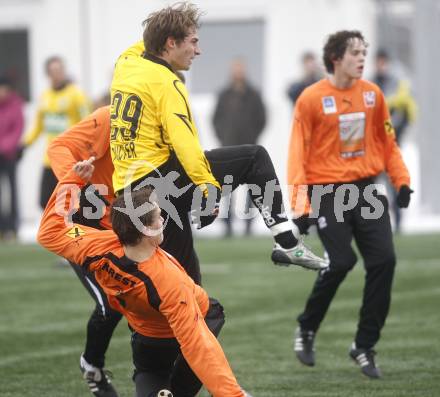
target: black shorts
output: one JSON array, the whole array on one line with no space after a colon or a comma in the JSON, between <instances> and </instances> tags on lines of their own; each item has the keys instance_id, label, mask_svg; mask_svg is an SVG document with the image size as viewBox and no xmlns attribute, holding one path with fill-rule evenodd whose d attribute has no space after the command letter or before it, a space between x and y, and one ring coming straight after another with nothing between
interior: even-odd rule
<instances>
[{"instance_id":1,"label":"black shorts","mask_svg":"<svg viewBox=\"0 0 440 397\"><path fill-rule=\"evenodd\" d=\"M380 265L395 256L392 232L388 208L387 198L376 190L372 190L372 200L376 200L376 209L383 209L371 218L372 211L376 211L370 200L365 199L365 191L374 181L370 179L353 182L351 186L358 189L359 197L354 208L343 212L334 193L325 194L321 199L319 211L313 206L317 216L316 222L319 236L330 259L330 265L333 270L344 270L352 268L358 259L352 246L352 241L354 239L367 268L371 266ZM334 192L341 184L334 184ZM343 203L347 203L348 196L346 194Z\"/></svg>"},{"instance_id":2,"label":"black shorts","mask_svg":"<svg viewBox=\"0 0 440 397\"><path fill-rule=\"evenodd\" d=\"M175 338L155 338L144 336L138 333L134 332L131 340L133 359L135 367L133 378L136 385L136 397L147 396L164 388L171 389L178 395L187 396L193 396L197 394L202 385L200 381L191 369L181 353L179 344ZM215 298L210 298L210 306L205 318L205 322L212 333L217 337L224 324L225 319L222 305Z\"/></svg>"}]
</instances>

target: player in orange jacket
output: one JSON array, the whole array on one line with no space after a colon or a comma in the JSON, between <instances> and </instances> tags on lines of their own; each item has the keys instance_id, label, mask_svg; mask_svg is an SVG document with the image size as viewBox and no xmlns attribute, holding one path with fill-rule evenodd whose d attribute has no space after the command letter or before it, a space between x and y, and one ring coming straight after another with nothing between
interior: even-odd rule
<instances>
[{"instance_id":1,"label":"player in orange jacket","mask_svg":"<svg viewBox=\"0 0 440 397\"><path fill-rule=\"evenodd\" d=\"M88 182L90 186L84 191L89 193L83 195L83 201L88 196L84 206L92 207L88 201L95 199L98 205L93 208L94 212L91 217L76 217L75 222L101 229L111 229L110 214L110 205L114 198L112 183L113 164L110 157L108 138L110 126L109 105L97 110L80 122L76 124L53 140L49 146L47 152L53 172L58 180L62 180L72 169L77 162L92 156L96 159L94 163L94 171ZM84 378L92 394L96 397L119 397L105 370L105 354L108 348L114 330L122 317L121 313L111 307L104 292L95 277L95 273L86 272L82 267L70 262L72 268L95 302L95 308L92 313L87 324L86 341L84 351L80 358L80 368ZM100 197L95 196L95 189L99 189ZM104 201L108 204L105 208L105 214L103 217Z\"/></svg>"},{"instance_id":2,"label":"player in orange jacket","mask_svg":"<svg viewBox=\"0 0 440 397\"><path fill-rule=\"evenodd\" d=\"M163 241L163 220L158 206L150 197L151 189L142 189L127 195L122 195L115 199L111 212L112 230L99 230L72 222L73 215L78 210L77 193L93 173L93 157L87 160L76 163L73 170L64 177L53 194L43 215L38 234L38 242L49 250L95 273L96 278L108 297L110 304L125 316L133 332L132 343L137 397L157 396L160 390L170 388L174 396L195 395L200 387L199 379L214 397L246 397L246 393L239 387L220 345L206 323L205 318L212 318L212 309L217 310L214 320L217 328L222 321L223 312L211 304L205 291L192 280L177 261L158 246ZM190 374L177 363L182 361L182 355L197 377Z\"/></svg>"},{"instance_id":3,"label":"player in orange jacket","mask_svg":"<svg viewBox=\"0 0 440 397\"><path fill-rule=\"evenodd\" d=\"M101 220L102 210L97 203L95 207L84 199L84 207L91 207L93 218L75 215L75 221L80 224L107 229L111 228L109 205L114 198L112 182L113 165L111 159L109 146L110 138L110 107L106 106L96 110L90 115L55 139L48 148L48 154L56 177L61 181L75 163L91 156L95 156L94 171L89 180L86 192L91 194L82 194L82 198L86 198L95 203L103 202L92 194L97 187L101 196L108 204L105 210L105 215ZM103 371L105 354L113 332L120 319L120 313L110 308L105 294L96 280L95 275L85 272L83 268L71 263L72 268L97 304L88 322L86 347L80 361L85 380L96 397L117 397L116 392ZM225 168L235 176L234 188L240 183L259 182L263 191L267 182L276 178L270 158L264 149L255 145L246 145L247 155L239 161L247 163L245 170L236 170L236 163L228 161L243 153L241 147L224 148L207 152L208 160L216 159L212 167L215 176L222 180L219 176L219 170ZM198 260L194 249L191 226L187 217L182 216L183 231L171 218L164 229L164 241L160 246L179 260L183 265L188 274L196 283L200 283L201 278Z\"/></svg>"},{"instance_id":4,"label":"player in orange jacket","mask_svg":"<svg viewBox=\"0 0 440 397\"><path fill-rule=\"evenodd\" d=\"M353 237L365 262L366 278L362 307L355 341L349 354L361 367L364 374L373 378L380 377L380 372L375 364L373 347L378 341L389 310L394 269L396 260L386 197L379 193L374 184L375 178L385 170L398 192L398 201L402 207L408 207L411 191L409 174L395 140L395 135L383 93L376 85L361 78L364 66L367 45L359 31L341 31L330 36L324 48L324 61L329 77L321 80L305 89L296 104L288 159L288 182L293 188L291 207L295 215L294 221L302 234L306 234L310 223L317 220L318 233L330 260L329 269L320 273L302 314L298 317L299 327L296 334L295 349L298 360L307 365L314 365L314 337L340 284L358 260L351 244Z\"/></svg>"}]
</instances>

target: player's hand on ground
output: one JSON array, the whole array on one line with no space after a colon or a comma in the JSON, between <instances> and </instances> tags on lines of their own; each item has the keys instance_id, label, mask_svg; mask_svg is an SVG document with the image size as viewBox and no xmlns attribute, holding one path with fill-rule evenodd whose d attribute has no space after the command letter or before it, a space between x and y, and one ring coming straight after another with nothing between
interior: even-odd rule
<instances>
[{"instance_id":1,"label":"player's hand on ground","mask_svg":"<svg viewBox=\"0 0 440 397\"><path fill-rule=\"evenodd\" d=\"M201 190L202 197L201 200L200 209L191 211L192 223L195 224L197 229L200 229L213 223L217 217L219 213L219 205L221 197L221 190L217 187L211 184L204 184L197 187Z\"/></svg>"},{"instance_id":2,"label":"player's hand on ground","mask_svg":"<svg viewBox=\"0 0 440 397\"><path fill-rule=\"evenodd\" d=\"M74 172L85 182L88 182L92 176L94 171L95 166L94 168L93 162L95 161L95 157L93 156L86 160L80 161L76 163L73 167Z\"/></svg>"},{"instance_id":3,"label":"player's hand on ground","mask_svg":"<svg viewBox=\"0 0 440 397\"><path fill-rule=\"evenodd\" d=\"M402 185L399 190L396 200L399 208L407 208L409 205L411 197L410 196L414 191L407 185Z\"/></svg>"}]
</instances>

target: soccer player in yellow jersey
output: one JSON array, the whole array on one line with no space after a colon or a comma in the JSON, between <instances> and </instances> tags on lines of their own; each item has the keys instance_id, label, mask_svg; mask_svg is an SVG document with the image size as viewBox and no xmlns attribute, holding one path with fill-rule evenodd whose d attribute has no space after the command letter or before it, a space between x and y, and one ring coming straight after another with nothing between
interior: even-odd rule
<instances>
[{"instance_id":1,"label":"soccer player in yellow jersey","mask_svg":"<svg viewBox=\"0 0 440 397\"><path fill-rule=\"evenodd\" d=\"M180 3L153 13L146 19L143 37L145 51L140 53L141 42L129 49L118 58L111 87L111 122L110 145L114 169L113 182L115 193L123 194L146 185L153 185L158 193L160 205L166 220L163 246L182 263L195 282L200 283L200 272L197 257L194 251L188 212L192 210L198 229L214 222L219 211L215 205L220 197L220 184L228 184L228 193L242 183L252 184L251 197L273 235L276 243L271 257L275 263L294 264L315 269L326 267L326 263L315 255L294 237L289 220L284 211L281 191L274 187L271 203L266 194L267 187L280 185L271 160L264 147L256 145L245 145L222 148L204 152L199 141L186 87L176 75L176 71L189 69L194 58L201 53L197 31L200 12L193 4Z\"/></svg>"},{"instance_id":2,"label":"soccer player in yellow jersey","mask_svg":"<svg viewBox=\"0 0 440 397\"><path fill-rule=\"evenodd\" d=\"M50 87L43 93L39 102L37 113L33 127L25 137L24 142L25 146L32 145L41 134L46 134L47 145L61 133L78 122L88 114L90 110L88 99L80 89L69 81L66 74L63 60L59 56L54 56L47 59L45 63L45 70L50 82ZM51 168L48 156L45 154L43 162L43 174L41 183L40 198L40 207L44 209L57 183L57 180Z\"/></svg>"}]
</instances>

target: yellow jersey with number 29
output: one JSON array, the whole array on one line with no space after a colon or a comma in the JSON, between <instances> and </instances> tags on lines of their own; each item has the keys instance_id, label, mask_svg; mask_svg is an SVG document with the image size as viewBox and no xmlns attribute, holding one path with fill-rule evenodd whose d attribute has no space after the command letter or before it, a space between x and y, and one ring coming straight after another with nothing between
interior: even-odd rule
<instances>
[{"instance_id":1,"label":"yellow jersey with number 29","mask_svg":"<svg viewBox=\"0 0 440 397\"><path fill-rule=\"evenodd\" d=\"M212 173L199 141L196 126L190 109L187 90L168 64L163 59L143 54L143 43L137 43L124 52L117 61L111 87L111 127L110 144L112 160L114 165L113 184L116 192L149 174L168 160L173 151L189 177L195 185L210 184L220 187Z\"/></svg>"}]
</instances>

